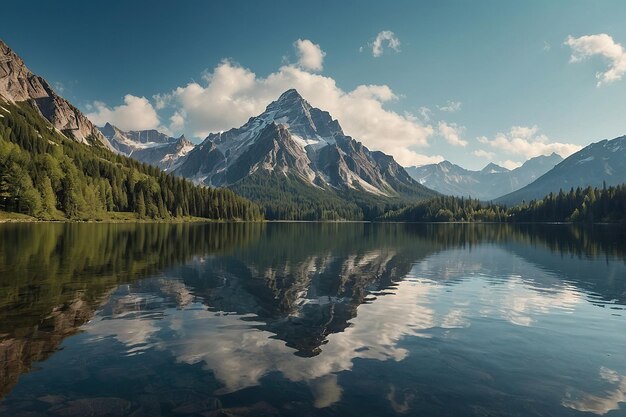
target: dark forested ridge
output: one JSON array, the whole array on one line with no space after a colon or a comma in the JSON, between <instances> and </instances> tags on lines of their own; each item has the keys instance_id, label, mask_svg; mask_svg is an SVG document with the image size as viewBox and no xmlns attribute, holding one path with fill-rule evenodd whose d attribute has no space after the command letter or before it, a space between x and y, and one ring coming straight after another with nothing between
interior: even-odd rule
<instances>
[{"instance_id":1,"label":"dark forested ridge","mask_svg":"<svg viewBox=\"0 0 626 417\"><path fill-rule=\"evenodd\" d=\"M0 101L0 210L23 213L42 219L103 219L113 212L133 212L138 218L159 219L188 216L229 220L258 220L262 218L261 209L253 203L236 195L230 190L196 186L187 180L163 172L158 169L112 152L100 146L87 146L68 139L56 130L27 102L12 104Z\"/></svg>"},{"instance_id":2,"label":"dark forested ridge","mask_svg":"<svg viewBox=\"0 0 626 417\"><path fill-rule=\"evenodd\" d=\"M579 187L568 192L551 193L542 199L532 201L528 204L524 203L509 209L510 216L516 221L535 222L567 221L578 222L626 222L626 183L618 186L597 188L588 187L583 189Z\"/></svg>"},{"instance_id":3,"label":"dark forested ridge","mask_svg":"<svg viewBox=\"0 0 626 417\"><path fill-rule=\"evenodd\" d=\"M312 187L297 178L278 177L282 174L271 173L266 175L254 174L229 187L238 194L246 197L262 206L267 220L290 220L321 221L344 220L364 221L374 220L391 210L397 210L425 196L415 196L411 199L406 196L389 197L351 190L344 190L340 195L331 190Z\"/></svg>"},{"instance_id":4,"label":"dark forested ridge","mask_svg":"<svg viewBox=\"0 0 626 417\"><path fill-rule=\"evenodd\" d=\"M384 221L439 222L570 222L604 222L621 223L626 222L626 184L613 187L594 188L590 187L572 189L568 192L551 193L542 199L536 200L509 208L502 205L490 203L484 203L474 199L445 196L438 197L403 208L399 210L386 213L378 219Z\"/></svg>"}]
</instances>

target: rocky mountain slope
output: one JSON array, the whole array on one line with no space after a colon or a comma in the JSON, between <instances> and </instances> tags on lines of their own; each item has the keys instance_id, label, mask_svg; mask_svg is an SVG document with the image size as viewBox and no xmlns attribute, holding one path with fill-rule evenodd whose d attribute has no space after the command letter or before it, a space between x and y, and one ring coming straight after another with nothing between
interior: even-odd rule
<instances>
[{"instance_id":1,"label":"rocky mountain slope","mask_svg":"<svg viewBox=\"0 0 626 417\"><path fill-rule=\"evenodd\" d=\"M622 184L626 182L626 135L612 140L604 140L589 145L570 156L532 183L516 191L500 197L496 201L504 204L511 205L544 197L551 192L557 192L562 189L567 192L571 188L592 186L593 187L601 187L605 184L609 186Z\"/></svg>"},{"instance_id":2,"label":"rocky mountain slope","mask_svg":"<svg viewBox=\"0 0 626 417\"><path fill-rule=\"evenodd\" d=\"M419 198L436 194L414 181L392 157L376 151L371 151L361 143L344 134L337 120L332 119L329 113L313 107L295 90L291 89L282 94L277 100L268 105L265 111L257 117L252 117L243 126L223 132L210 134L203 142L190 152L175 172L199 183L216 186L231 186L252 176L272 175L277 178L290 178L312 188L333 192L354 191L384 197L396 197L400 195L411 195Z\"/></svg>"},{"instance_id":3,"label":"rocky mountain slope","mask_svg":"<svg viewBox=\"0 0 626 417\"><path fill-rule=\"evenodd\" d=\"M34 74L27 68L22 59L9 48L4 42L0 39L0 98L12 103L27 101L33 104L39 111L52 125L66 136L79 142L91 145L99 145L112 149L110 144L93 123L86 118L81 112L68 101L57 94L46 80Z\"/></svg>"},{"instance_id":4,"label":"rocky mountain slope","mask_svg":"<svg viewBox=\"0 0 626 417\"><path fill-rule=\"evenodd\" d=\"M483 200L491 200L516 190L525 186L541 176L563 160L559 155L554 153L551 155L532 158L516 169L510 170L491 163L479 171L471 171L446 161L436 164L425 165L420 167L412 167L406 168L407 172L416 180L427 187L446 195L459 196L469 196Z\"/></svg>"},{"instance_id":5,"label":"rocky mountain slope","mask_svg":"<svg viewBox=\"0 0 626 417\"><path fill-rule=\"evenodd\" d=\"M109 141L114 149L121 153L138 160L160 168L166 171L174 170L183 160L187 153L193 149L194 145L182 135L178 138L168 136L156 130L130 131L126 132L108 123L103 127L99 128L102 133Z\"/></svg>"}]
</instances>

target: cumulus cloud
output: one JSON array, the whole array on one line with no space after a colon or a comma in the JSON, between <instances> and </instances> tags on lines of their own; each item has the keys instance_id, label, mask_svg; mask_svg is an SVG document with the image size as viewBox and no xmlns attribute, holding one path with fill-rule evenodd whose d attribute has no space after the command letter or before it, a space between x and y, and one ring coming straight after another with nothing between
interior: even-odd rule
<instances>
[{"instance_id":1,"label":"cumulus cloud","mask_svg":"<svg viewBox=\"0 0 626 417\"><path fill-rule=\"evenodd\" d=\"M495 153L481 149L471 152L473 153L471 154L480 158L484 158L490 160L494 158L495 157Z\"/></svg>"},{"instance_id":2,"label":"cumulus cloud","mask_svg":"<svg viewBox=\"0 0 626 417\"><path fill-rule=\"evenodd\" d=\"M463 147L467 146L468 142L460 138L460 134L464 131L464 126L459 126L453 123L449 124L441 120L438 124L438 134L446 140L450 144L454 146L459 146Z\"/></svg>"},{"instance_id":3,"label":"cumulus cloud","mask_svg":"<svg viewBox=\"0 0 626 417\"><path fill-rule=\"evenodd\" d=\"M440 163L446 159L441 155L426 155L410 150L399 148L394 152L390 152L400 164L406 167L409 166L420 166Z\"/></svg>"},{"instance_id":4,"label":"cumulus cloud","mask_svg":"<svg viewBox=\"0 0 626 417\"><path fill-rule=\"evenodd\" d=\"M529 158L556 153L564 157L568 156L582 148L580 145L557 142L552 142L545 134L540 134L537 126L528 127L522 126L515 126L505 133L499 133L492 139L482 136L478 138L478 142L513 155L517 155Z\"/></svg>"},{"instance_id":5,"label":"cumulus cloud","mask_svg":"<svg viewBox=\"0 0 626 417\"><path fill-rule=\"evenodd\" d=\"M333 78L309 72L296 65L285 65L266 77L259 77L252 71L228 60L224 60L211 72L204 75L202 82L192 82L173 91L155 98L157 105L170 106L179 112L178 125L182 125L196 137L204 137L210 132L222 131L242 125L252 116L260 114L271 101L275 100L287 89L296 88L302 96L314 106L329 111L331 115L339 120L345 132L371 148L391 154L403 165L414 165L440 156L426 157L415 151L414 147L428 146L428 139L433 133L433 127L423 123L410 113L401 114L384 108L387 103L398 100L398 96L386 85L360 85L351 91L345 91L338 86Z\"/></svg>"},{"instance_id":6,"label":"cumulus cloud","mask_svg":"<svg viewBox=\"0 0 626 417\"><path fill-rule=\"evenodd\" d=\"M583 61L593 56L597 55L604 58L609 63L609 67L606 71L595 73L598 80L598 86L620 80L626 72L626 52L621 44L615 42L612 37L607 34L603 33L602 34L588 35L576 38L569 36L564 43L572 49L570 62L575 63Z\"/></svg>"},{"instance_id":7,"label":"cumulus cloud","mask_svg":"<svg viewBox=\"0 0 626 417\"><path fill-rule=\"evenodd\" d=\"M437 108L441 111L445 112L452 113L458 112L461 108L463 104L459 101L452 101L448 100L445 105L441 106L437 106Z\"/></svg>"},{"instance_id":8,"label":"cumulus cloud","mask_svg":"<svg viewBox=\"0 0 626 417\"><path fill-rule=\"evenodd\" d=\"M144 97L139 97L128 94L124 97L124 104L110 108L104 103L98 101L94 102L92 107L93 111L85 115L95 124L101 126L108 122L118 127L123 130L138 130L153 129L159 127L159 118L156 111L150 102Z\"/></svg>"},{"instance_id":9,"label":"cumulus cloud","mask_svg":"<svg viewBox=\"0 0 626 417\"><path fill-rule=\"evenodd\" d=\"M299 57L298 64L300 67L306 70L317 71L321 71L323 68L323 60L326 54L320 47L320 46L307 39L298 39L294 44Z\"/></svg>"},{"instance_id":10,"label":"cumulus cloud","mask_svg":"<svg viewBox=\"0 0 626 417\"><path fill-rule=\"evenodd\" d=\"M389 48L397 52L400 52L400 41L395 35L392 31L385 30L378 33L375 39L371 45L372 51L372 55L375 57L379 57L383 54L385 47Z\"/></svg>"},{"instance_id":11,"label":"cumulus cloud","mask_svg":"<svg viewBox=\"0 0 626 417\"><path fill-rule=\"evenodd\" d=\"M170 118L170 123L169 130L173 132L177 132L182 130L184 126L185 122L184 116L181 112L177 111Z\"/></svg>"}]
</instances>

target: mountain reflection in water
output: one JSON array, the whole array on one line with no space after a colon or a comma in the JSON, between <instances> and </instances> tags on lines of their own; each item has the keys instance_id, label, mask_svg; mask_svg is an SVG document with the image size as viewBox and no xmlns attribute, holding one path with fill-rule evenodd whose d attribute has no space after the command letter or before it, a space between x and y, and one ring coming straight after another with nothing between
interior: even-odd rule
<instances>
[{"instance_id":1,"label":"mountain reflection in water","mask_svg":"<svg viewBox=\"0 0 626 417\"><path fill-rule=\"evenodd\" d=\"M145 224L131 225L65 224L1 225L0 230L0 369L0 414L77 415L412 415L562 415L622 413L626 394L626 365L623 361L626 290L625 236L623 229L603 227L482 225L326 224L283 223L277 224Z\"/></svg>"}]
</instances>

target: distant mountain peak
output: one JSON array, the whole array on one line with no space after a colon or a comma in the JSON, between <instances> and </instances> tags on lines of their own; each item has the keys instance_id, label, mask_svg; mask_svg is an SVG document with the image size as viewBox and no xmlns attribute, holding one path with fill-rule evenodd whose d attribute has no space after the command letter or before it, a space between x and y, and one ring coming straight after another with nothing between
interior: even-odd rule
<instances>
[{"instance_id":1,"label":"distant mountain peak","mask_svg":"<svg viewBox=\"0 0 626 417\"><path fill-rule=\"evenodd\" d=\"M279 97L277 101L294 100L300 100L305 101L303 97L300 94L295 88L291 88L282 93Z\"/></svg>"},{"instance_id":2,"label":"distant mountain peak","mask_svg":"<svg viewBox=\"0 0 626 417\"><path fill-rule=\"evenodd\" d=\"M266 108L265 112L271 112L272 110L289 108L293 110L299 109L297 110L303 109L304 111L308 111L313 107L294 89L289 89L283 93L275 100L269 103Z\"/></svg>"},{"instance_id":3,"label":"distant mountain peak","mask_svg":"<svg viewBox=\"0 0 626 417\"><path fill-rule=\"evenodd\" d=\"M102 134L106 137L113 147L117 151L145 163L153 165L167 171L175 168L182 162L184 158L194 147L193 143L187 140L183 134L178 138L171 137L154 129L134 131L124 131L108 122L104 126L99 128Z\"/></svg>"},{"instance_id":4,"label":"distant mountain peak","mask_svg":"<svg viewBox=\"0 0 626 417\"><path fill-rule=\"evenodd\" d=\"M563 161L563 158L557 153L554 152L549 155L541 155L531 158L524 162L523 167L530 167L536 165L543 165L547 164L553 166L554 166Z\"/></svg>"},{"instance_id":5,"label":"distant mountain peak","mask_svg":"<svg viewBox=\"0 0 626 417\"><path fill-rule=\"evenodd\" d=\"M506 168L500 166L494 163L488 163L481 171L481 172L486 173L498 173L509 172L510 170Z\"/></svg>"},{"instance_id":6,"label":"distant mountain peak","mask_svg":"<svg viewBox=\"0 0 626 417\"><path fill-rule=\"evenodd\" d=\"M527 161L521 166L513 170L509 170L494 163L487 164L482 170L476 171L465 169L446 160L436 164L407 168L407 172L417 181L427 187L446 195L463 196L470 196L484 200L491 200L518 189L530 183L551 169L563 159L558 155L535 157Z\"/></svg>"}]
</instances>

